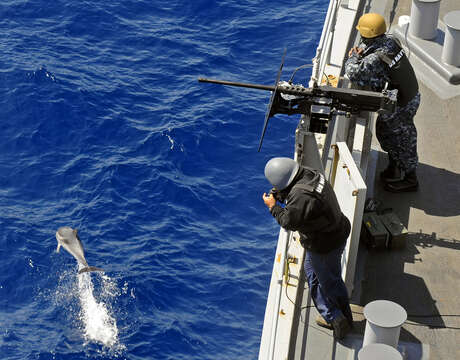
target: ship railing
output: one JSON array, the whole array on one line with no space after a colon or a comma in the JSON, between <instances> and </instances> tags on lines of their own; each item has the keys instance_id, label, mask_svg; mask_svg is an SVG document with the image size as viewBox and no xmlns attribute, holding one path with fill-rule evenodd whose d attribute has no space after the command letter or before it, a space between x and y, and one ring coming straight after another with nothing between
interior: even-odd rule
<instances>
[{"instance_id":1,"label":"ship railing","mask_svg":"<svg viewBox=\"0 0 460 360\"><path fill-rule=\"evenodd\" d=\"M324 75L326 74L326 68L331 64L332 48L336 49L335 52L339 53L339 57L332 61L337 68L336 70L340 72L341 64L343 59L340 55L343 55L343 47L349 44L344 44L341 46L334 42L336 30L337 19L340 14L341 19L340 23L347 23L349 19L342 19L345 18L349 18L354 20L354 17L361 4L365 0L330 0L321 35L316 52L315 56L312 60L313 67L309 86L313 86L313 83L321 83ZM341 28L339 32L341 40L343 35L343 29ZM348 23L346 26L349 27Z\"/></svg>"},{"instance_id":2,"label":"ship railing","mask_svg":"<svg viewBox=\"0 0 460 360\"><path fill-rule=\"evenodd\" d=\"M329 4L325 20L320 39L316 52L316 56L312 59L313 65L310 86L313 86L313 83L318 83L322 77L322 75L324 72L324 68L330 56L330 52L332 43L333 36L335 29L335 24L339 2L343 0L331 0ZM326 50L323 55L323 49L327 49Z\"/></svg>"}]
</instances>

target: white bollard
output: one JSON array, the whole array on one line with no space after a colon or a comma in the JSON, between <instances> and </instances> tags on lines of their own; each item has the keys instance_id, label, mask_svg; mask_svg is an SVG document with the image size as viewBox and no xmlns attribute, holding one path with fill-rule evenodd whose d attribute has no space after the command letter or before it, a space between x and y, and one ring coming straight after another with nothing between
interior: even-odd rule
<instances>
[{"instance_id":1,"label":"white bollard","mask_svg":"<svg viewBox=\"0 0 460 360\"><path fill-rule=\"evenodd\" d=\"M377 300L367 304L364 308L364 315L366 319L366 325L363 342L363 347L375 343L382 343L391 346L396 349L399 341L400 328L407 318L407 314L403 307L393 302L385 300Z\"/></svg>"},{"instance_id":2,"label":"white bollard","mask_svg":"<svg viewBox=\"0 0 460 360\"><path fill-rule=\"evenodd\" d=\"M427 40L436 38L437 34L438 23L440 3L440 0L412 0L411 12L410 19L409 29L409 33L413 36Z\"/></svg>"},{"instance_id":3,"label":"white bollard","mask_svg":"<svg viewBox=\"0 0 460 360\"><path fill-rule=\"evenodd\" d=\"M358 360L402 360L403 358L399 351L392 347L388 345L384 344L379 344L370 344L361 349L358 353Z\"/></svg>"},{"instance_id":4,"label":"white bollard","mask_svg":"<svg viewBox=\"0 0 460 360\"><path fill-rule=\"evenodd\" d=\"M443 19L446 26L444 44L443 43L442 55L441 57L444 62L450 65L460 67L460 11L458 10L456 11L452 11L446 14Z\"/></svg>"}]
</instances>

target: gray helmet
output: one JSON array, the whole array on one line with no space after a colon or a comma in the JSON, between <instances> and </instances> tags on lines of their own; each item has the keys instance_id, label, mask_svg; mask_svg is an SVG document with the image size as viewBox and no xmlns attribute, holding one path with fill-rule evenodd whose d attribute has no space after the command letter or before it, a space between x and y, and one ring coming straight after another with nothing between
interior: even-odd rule
<instances>
[{"instance_id":1,"label":"gray helmet","mask_svg":"<svg viewBox=\"0 0 460 360\"><path fill-rule=\"evenodd\" d=\"M299 169L299 164L291 158L281 157L275 157L268 161L265 167L264 173L266 177L276 190L282 190L289 186L297 174Z\"/></svg>"}]
</instances>

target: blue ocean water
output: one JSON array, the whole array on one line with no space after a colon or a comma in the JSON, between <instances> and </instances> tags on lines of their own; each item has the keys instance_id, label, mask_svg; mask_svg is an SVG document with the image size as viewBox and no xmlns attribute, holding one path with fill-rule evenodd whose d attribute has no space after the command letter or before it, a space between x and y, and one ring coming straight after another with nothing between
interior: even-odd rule
<instances>
[{"instance_id":1,"label":"blue ocean water","mask_svg":"<svg viewBox=\"0 0 460 360\"><path fill-rule=\"evenodd\" d=\"M278 228L264 206L260 195L270 188L263 175L264 164L273 156L292 156L297 118L280 116L271 119L260 154L257 148L270 93L198 83L199 76L272 85L285 47L284 80L298 66L310 62L315 53L328 3L323 0L236 0L232 1L136 0L87 1L83 0L3 0L0 5L0 324L0 359L253 359L257 357ZM90 265L102 267L106 272L77 276L77 263L67 251L56 252L55 232L59 226L77 227ZM310 74L299 71L295 81L305 83Z\"/></svg>"}]
</instances>

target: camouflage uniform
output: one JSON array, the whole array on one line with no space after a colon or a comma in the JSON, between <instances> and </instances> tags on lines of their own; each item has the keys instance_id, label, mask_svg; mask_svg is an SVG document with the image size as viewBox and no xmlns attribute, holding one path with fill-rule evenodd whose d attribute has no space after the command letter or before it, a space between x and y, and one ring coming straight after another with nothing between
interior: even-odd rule
<instances>
[{"instance_id":1,"label":"camouflage uniform","mask_svg":"<svg viewBox=\"0 0 460 360\"><path fill-rule=\"evenodd\" d=\"M376 124L376 136L383 150L387 152L391 158L395 161L399 168L407 173L414 171L416 168L418 160L417 153L417 131L413 119L416 113L420 103L420 94L419 93L404 106L398 106L393 114L383 114L378 116ZM383 35L383 36L363 42L358 47L364 51L359 56L355 51L347 60L345 66L345 73L352 82L362 88L374 91L381 92L385 86L386 82L390 82L390 78L388 66L380 58L377 52L381 52L385 54L392 54L397 53L400 49L394 40L390 36Z\"/></svg>"}]
</instances>

